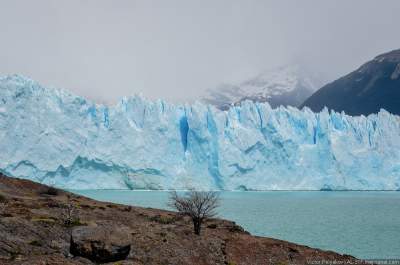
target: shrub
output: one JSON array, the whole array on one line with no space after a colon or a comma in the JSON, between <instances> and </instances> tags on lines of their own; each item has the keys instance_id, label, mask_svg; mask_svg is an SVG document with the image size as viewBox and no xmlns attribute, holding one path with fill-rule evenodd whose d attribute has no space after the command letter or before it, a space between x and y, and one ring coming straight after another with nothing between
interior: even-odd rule
<instances>
[{"instance_id":1,"label":"shrub","mask_svg":"<svg viewBox=\"0 0 400 265\"><path fill-rule=\"evenodd\" d=\"M85 209L89 209L93 210L97 207L86 204L79 204L78 206L81 208Z\"/></svg>"},{"instance_id":2,"label":"shrub","mask_svg":"<svg viewBox=\"0 0 400 265\"><path fill-rule=\"evenodd\" d=\"M0 203L0 216L4 216L6 213L6 204L1 202Z\"/></svg>"},{"instance_id":3,"label":"shrub","mask_svg":"<svg viewBox=\"0 0 400 265\"><path fill-rule=\"evenodd\" d=\"M62 206L57 202L52 200L47 202L47 207L52 208L59 208Z\"/></svg>"},{"instance_id":4,"label":"shrub","mask_svg":"<svg viewBox=\"0 0 400 265\"><path fill-rule=\"evenodd\" d=\"M62 218L64 226L69 227L71 227L81 225L80 219L77 217L76 213L76 209L74 204L73 204L71 199L70 196L68 196L66 205L63 206Z\"/></svg>"},{"instance_id":5,"label":"shrub","mask_svg":"<svg viewBox=\"0 0 400 265\"><path fill-rule=\"evenodd\" d=\"M246 231L240 226L235 224L234 224L233 225L229 227L229 231L235 233L242 233Z\"/></svg>"},{"instance_id":6,"label":"shrub","mask_svg":"<svg viewBox=\"0 0 400 265\"><path fill-rule=\"evenodd\" d=\"M7 199L4 195L0 193L0 216L7 217L13 216L11 214L7 213L6 208L7 208L6 201L7 203Z\"/></svg>"},{"instance_id":7,"label":"shrub","mask_svg":"<svg viewBox=\"0 0 400 265\"><path fill-rule=\"evenodd\" d=\"M22 252L19 246L17 246L16 249L12 249L8 251L10 256L10 260L15 260L20 257Z\"/></svg>"},{"instance_id":8,"label":"shrub","mask_svg":"<svg viewBox=\"0 0 400 265\"><path fill-rule=\"evenodd\" d=\"M0 192L0 203L3 203L7 201L6 197L2 194Z\"/></svg>"},{"instance_id":9,"label":"shrub","mask_svg":"<svg viewBox=\"0 0 400 265\"><path fill-rule=\"evenodd\" d=\"M29 242L29 245L41 247L39 246L42 246L42 243L37 240L33 240Z\"/></svg>"},{"instance_id":10,"label":"shrub","mask_svg":"<svg viewBox=\"0 0 400 265\"><path fill-rule=\"evenodd\" d=\"M59 190L53 187L49 187L45 188L44 190L42 190L40 194L43 195L57 196L59 194Z\"/></svg>"},{"instance_id":11,"label":"shrub","mask_svg":"<svg viewBox=\"0 0 400 265\"><path fill-rule=\"evenodd\" d=\"M132 210L132 206L127 206L123 208L122 211L129 212Z\"/></svg>"},{"instance_id":12,"label":"shrub","mask_svg":"<svg viewBox=\"0 0 400 265\"><path fill-rule=\"evenodd\" d=\"M214 224L210 224L206 227L212 229L216 229L217 228L217 224L213 223Z\"/></svg>"},{"instance_id":13,"label":"shrub","mask_svg":"<svg viewBox=\"0 0 400 265\"><path fill-rule=\"evenodd\" d=\"M177 220L173 217L167 216L155 215L150 217L150 221L156 222L162 224L171 224L175 222Z\"/></svg>"},{"instance_id":14,"label":"shrub","mask_svg":"<svg viewBox=\"0 0 400 265\"><path fill-rule=\"evenodd\" d=\"M41 216L39 217L34 217L30 220L33 222L40 222L49 224L53 224L57 221L52 217Z\"/></svg>"},{"instance_id":15,"label":"shrub","mask_svg":"<svg viewBox=\"0 0 400 265\"><path fill-rule=\"evenodd\" d=\"M67 227L81 226L85 226L86 224L81 222L79 218L75 218L67 222L64 222L64 225Z\"/></svg>"}]
</instances>

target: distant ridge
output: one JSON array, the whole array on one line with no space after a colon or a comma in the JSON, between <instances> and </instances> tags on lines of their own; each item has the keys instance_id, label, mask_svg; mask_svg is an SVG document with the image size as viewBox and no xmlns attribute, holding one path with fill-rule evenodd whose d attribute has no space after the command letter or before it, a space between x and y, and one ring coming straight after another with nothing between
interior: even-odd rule
<instances>
[{"instance_id":1,"label":"distant ridge","mask_svg":"<svg viewBox=\"0 0 400 265\"><path fill-rule=\"evenodd\" d=\"M384 109L394 114L400 114L400 49L379 55L372 60L364 64L355 71L335 81L324 86L316 92L303 103L301 107L307 106L315 112L321 111L325 106L329 109L332 109L339 112L343 111L347 114L352 115L367 115L373 113L378 113L380 109Z\"/></svg>"},{"instance_id":2,"label":"distant ridge","mask_svg":"<svg viewBox=\"0 0 400 265\"><path fill-rule=\"evenodd\" d=\"M263 72L238 84L222 84L213 89L209 90L207 95L203 98L203 102L213 105L222 110L226 110L233 105L237 105L246 100L251 100L255 102L267 102L274 108L281 106L290 106L297 107L303 103L305 99L309 97L314 92L323 85L322 78L305 70L305 68L298 65L286 65L278 68Z\"/></svg>"}]
</instances>

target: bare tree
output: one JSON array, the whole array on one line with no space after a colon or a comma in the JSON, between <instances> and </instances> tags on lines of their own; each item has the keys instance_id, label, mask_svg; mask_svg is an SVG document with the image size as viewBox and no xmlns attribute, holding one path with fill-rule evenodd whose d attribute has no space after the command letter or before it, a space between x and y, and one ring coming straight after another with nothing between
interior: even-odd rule
<instances>
[{"instance_id":1,"label":"bare tree","mask_svg":"<svg viewBox=\"0 0 400 265\"><path fill-rule=\"evenodd\" d=\"M188 192L181 196L175 191L171 193L170 197L170 201L169 205L180 213L188 216L192 219L194 227L194 232L196 235L200 235L201 227L202 224L205 219L215 217L217 213L216 210L219 206L219 198L218 193L210 191L208 192L202 192L193 190Z\"/></svg>"}]
</instances>

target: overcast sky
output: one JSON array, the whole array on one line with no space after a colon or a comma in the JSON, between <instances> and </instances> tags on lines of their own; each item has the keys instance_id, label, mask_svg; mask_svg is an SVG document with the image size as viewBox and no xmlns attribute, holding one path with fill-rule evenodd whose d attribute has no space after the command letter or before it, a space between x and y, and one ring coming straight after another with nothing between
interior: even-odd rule
<instances>
[{"instance_id":1,"label":"overcast sky","mask_svg":"<svg viewBox=\"0 0 400 265\"><path fill-rule=\"evenodd\" d=\"M197 97L207 89L224 82L236 82L252 76L264 70L289 63L298 62L333 79L350 71L379 53L400 48L400 0L369 0L259 1L244 0L240 1L196 1L184 0L180 1L88 0L25 0L0 0L0 75L19 73L36 80L45 85L67 89L77 94L104 102L114 102L123 96L140 93L151 99L162 98L172 101L185 101Z\"/></svg>"}]
</instances>

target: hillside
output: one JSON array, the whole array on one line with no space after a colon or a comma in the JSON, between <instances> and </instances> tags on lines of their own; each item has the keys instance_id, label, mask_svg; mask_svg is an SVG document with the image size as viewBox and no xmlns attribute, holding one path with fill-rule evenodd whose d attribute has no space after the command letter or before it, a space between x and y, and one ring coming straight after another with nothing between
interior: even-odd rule
<instances>
[{"instance_id":1,"label":"hillside","mask_svg":"<svg viewBox=\"0 0 400 265\"><path fill-rule=\"evenodd\" d=\"M393 114L400 114L400 49L399 49L378 56L363 65L353 72L333 82L326 85L317 91L302 104L302 107L307 106L317 113L325 107L339 112L343 111L347 114L352 115L367 115L373 113L378 113L380 109L384 109Z\"/></svg>"},{"instance_id":2,"label":"hillside","mask_svg":"<svg viewBox=\"0 0 400 265\"><path fill-rule=\"evenodd\" d=\"M217 219L209 220L205 225L201 237L193 234L190 220L168 211L122 205L96 201L29 181L10 178L0 175L0 264L27 264L31 265L42 264L90 264L124 260L117 263L108 264L175 264L228 264L232 265L271 264L305 264L307 260L321 260L354 261L353 257L315 249L279 240L252 236L234 223L229 221ZM72 224L66 225L66 209L70 209L74 209Z\"/></svg>"}]
</instances>

